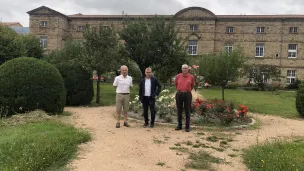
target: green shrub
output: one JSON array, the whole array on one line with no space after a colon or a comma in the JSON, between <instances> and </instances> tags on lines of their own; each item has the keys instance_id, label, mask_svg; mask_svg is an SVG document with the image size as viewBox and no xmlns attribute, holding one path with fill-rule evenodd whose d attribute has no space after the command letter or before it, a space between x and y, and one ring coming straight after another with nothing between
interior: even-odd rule
<instances>
[{"instance_id":1,"label":"green shrub","mask_svg":"<svg viewBox=\"0 0 304 171\"><path fill-rule=\"evenodd\" d=\"M299 86L298 91L297 89L296 100L296 108L299 114L304 117L304 83L301 83Z\"/></svg>"},{"instance_id":2,"label":"green shrub","mask_svg":"<svg viewBox=\"0 0 304 171\"><path fill-rule=\"evenodd\" d=\"M80 63L73 63L75 64L67 63L60 63L56 65L56 66L64 79L65 87L67 91L66 101L66 105L76 106L81 105L85 105L90 104L94 96L93 83L92 78L91 80L92 75L91 73L84 69Z\"/></svg>"},{"instance_id":3,"label":"green shrub","mask_svg":"<svg viewBox=\"0 0 304 171\"><path fill-rule=\"evenodd\" d=\"M32 111L36 109L41 109L49 113L62 113L64 108L66 98L66 94L63 80L59 72L55 67L50 64L34 58L22 57L20 58L13 59L0 66L0 111L1 116L10 115L15 112L19 112Z\"/></svg>"},{"instance_id":4,"label":"green shrub","mask_svg":"<svg viewBox=\"0 0 304 171\"><path fill-rule=\"evenodd\" d=\"M298 89L300 84L301 84L301 80L297 79L296 80L294 83L288 85L287 88L290 89Z\"/></svg>"},{"instance_id":5,"label":"green shrub","mask_svg":"<svg viewBox=\"0 0 304 171\"><path fill-rule=\"evenodd\" d=\"M237 89L239 86L239 84L235 82L230 82L226 85L225 89Z\"/></svg>"}]
</instances>

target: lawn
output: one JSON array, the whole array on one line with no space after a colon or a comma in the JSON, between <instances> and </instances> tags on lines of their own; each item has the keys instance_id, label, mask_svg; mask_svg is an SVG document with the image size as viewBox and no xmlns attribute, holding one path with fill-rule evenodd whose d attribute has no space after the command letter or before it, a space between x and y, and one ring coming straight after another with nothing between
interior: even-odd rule
<instances>
[{"instance_id":1,"label":"lawn","mask_svg":"<svg viewBox=\"0 0 304 171\"><path fill-rule=\"evenodd\" d=\"M98 104L96 104L96 94L97 86L95 81L94 83L94 97L91 104L93 106L106 106L115 105L116 91L116 90L111 83L100 83L100 103ZM132 88L129 90L131 90L130 94L130 98L133 99L134 99L135 95L138 95L139 86L136 84L134 84Z\"/></svg>"},{"instance_id":2,"label":"lawn","mask_svg":"<svg viewBox=\"0 0 304 171\"><path fill-rule=\"evenodd\" d=\"M69 160L75 156L79 144L90 140L90 134L86 132L77 129L73 127L54 120L41 120L41 118L33 117L24 121L21 118L11 121L13 119L1 119L0 122L0 171L25 170L31 171L34 170L57 170L62 168L67 164Z\"/></svg>"},{"instance_id":3,"label":"lawn","mask_svg":"<svg viewBox=\"0 0 304 171\"><path fill-rule=\"evenodd\" d=\"M94 98L91 104L93 106L106 106L115 105L116 91L112 84L110 83L101 83L100 86L100 103L98 104L96 104L96 82L94 82ZM134 84L132 88L129 90L131 90L130 95L130 101L134 99L136 94L138 96L139 86L138 84ZM175 91L175 87L170 87L166 86L166 89L169 89L172 93Z\"/></svg>"},{"instance_id":4,"label":"lawn","mask_svg":"<svg viewBox=\"0 0 304 171\"><path fill-rule=\"evenodd\" d=\"M244 161L248 168L252 171L256 171L260 170L267 171L273 171L278 170L287 171L291 170L296 171L300 171L304 170L304 139L298 139L291 142L287 142L281 141L270 143L269 142L263 145L256 145L251 147L245 151L244 156Z\"/></svg>"},{"instance_id":5,"label":"lawn","mask_svg":"<svg viewBox=\"0 0 304 171\"><path fill-rule=\"evenodd\" d=\"M243 104L247 106L250 112L255 112L263 114L269 114L283 117L292 118L300 117L296 110L295 105L295 99L296 93L294 92L281 91L277 91L272 94L272 92L262 91L252 91L233 89L226 89L225 92L225 100L230 100L237 104ZM221 89L200 89L199 91L202 96L207 99L211 99L216 98L221 99Z\"/></svg>"}]
</instances>

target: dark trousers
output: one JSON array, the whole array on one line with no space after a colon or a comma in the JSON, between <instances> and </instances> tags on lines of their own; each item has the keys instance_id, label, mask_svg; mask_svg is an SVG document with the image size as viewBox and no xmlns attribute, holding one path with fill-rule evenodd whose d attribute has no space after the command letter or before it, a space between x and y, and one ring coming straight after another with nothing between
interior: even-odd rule
<instances>
[{"instance_id":1,"label":"dark trousers","mask_svg":"<svg viewBox=\"0 0 304 171\"><path fill-rule=\"evenodd\" d=\"M178 127L181 128L182 126L182 115L183 109L185 109L186 119L186 128L190 128L190 112L192 100L192 96L191 92L177 92L176 95L176 102L178 118Z\"/></svg>"},{"instance_id":2,"label":"dark trousers","mask_svg":"<svg viewBox=\"0 0 304 171\"><path fill-rule=\"evenodd\" d=\"M143 103L144 112L144 116L145 122L147 125L149 121L148 116L148 107L150 107L151 117L151 124L154 124L155 120L155 115L156 111L155 110L155 98L153 98L149 96L148 98L148 96L144 96L143 98L142 105Z\"/></svg>"}]
</instances>

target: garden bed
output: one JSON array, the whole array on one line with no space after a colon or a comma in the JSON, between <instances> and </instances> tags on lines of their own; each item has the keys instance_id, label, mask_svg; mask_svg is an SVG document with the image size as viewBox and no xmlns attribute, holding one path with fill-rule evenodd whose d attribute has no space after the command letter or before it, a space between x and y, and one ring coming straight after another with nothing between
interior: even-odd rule
<instances>
[{"instance_id":1,"label":"garden bed","mask_svg":"<svg viewBox=\"0 0 304 171\"><path fill-rule=\"evenodd\" d=\"M203 100L199 98L192 102L191 109L191 125L202 126L210 126L233 127L244 127L253 123L255 120L247 116L247 112L248 110L246 106L239 104L237 109L235 109L235 105L231 102L216 99L210 100ZM174 96L170 95L169 90L163 90L160 97L156 101L156 114L155 123L166 123L177 124L177 112L176 107L174 104ZM130 102L130 112L128 113L129 117L140 120L144 120L143 113L143 108L138 96L136 96L134 100ZM183 125L185 122L185 114L183 111Z\"/></svg>"}]
</instances>

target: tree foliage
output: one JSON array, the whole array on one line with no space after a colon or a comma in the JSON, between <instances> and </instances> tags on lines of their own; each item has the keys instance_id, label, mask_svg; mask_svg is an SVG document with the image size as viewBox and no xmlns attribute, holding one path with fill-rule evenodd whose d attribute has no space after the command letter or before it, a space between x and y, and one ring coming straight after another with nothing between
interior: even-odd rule
<instances>
[{"instance_id":1,"label":"tree foliage","mask_svg":"<svg viewBox=\"0 0 304 171\"><path fill-rule=\"evenodd\" d=\"M155 17L152 20L126 21L126 26L120 34L121 38L125 41L125 50L128 58L132 60L137 63L143 76L145 75L145 68L152 67L153 71L161 73L167 73L163 80L166 81L174 74L176 70L176 66L180 67L184 63L188 60L186 59L187 55L186 48L182 39L178 37L178 32L176 29L176 25L174 20L167 21L163 18Z\"/></svg>"},{"instance_id":2,"label":"tree foliage","mask_svg":"<svg viewBox=\"0 0 304 171\"><path fill-rule=\"evenodd\" d=\"M243 68L246 62L246 58L243 54L242 50L239 46L230 53L226 51L222 51L221 53L217 54L209 54L202 57L199 63L199 73L203 76L205 81L212 84L221 86L222 88L222 98L224 101L224 89L228 82L229 81L236 81L239 77L243 75Z\"/></svg>"},{"instance_id":3,"label":"tree foliage","mask_svg":"<svg viewBox=\"0 0 304 171\"><path fill-rule=\"evenodd\" d=\"M41 46L40 45L40 40L36 36L30 35L23 35L17 34L14 30L10 28L0 24L0 65L9 60L19 57L23 57L27 56L28 57L41 58L43 55L43 51Z\"/></svg>"},{"instance_id":4,"label":"tree foliage","mask_svg":"<svg viewBox=\"0 0 304 171\"><path fill-rule=\"evenodd\" d=\"M93 71L93 70L97 71L98 80L97 81L96 103L100 103L100 86L99 88L100 81L100 77L102 73L105 73L113 70L117 65L120 54L119 55L120 49L119 44L118 37L113 29L109 28L106 28L101 25L97 28L92 28L88 25L84 33L85 42L84 40L84 47L86 51L87 54L85 56L85 61L88 65L89 68Z\"/></svg>"},{"instance_id":5,"label":"tree foliage","mask_svg":"<svg viewBox=\"0 0 304 171\"><path fill-rule=\"evenodd\" d=\"M87 65L84 59L85 54L85 50L81 42L75 41L68 41L65 45L63 49L57 51L53 51L44 59L47 61L55 65L59 71L63 78L65 83L65 87L67 91L66 98L66 105L71 105L73 106L90 104L93 98L94 94L92 76L92 70L89 70Z\"/></svg>"},{"instance_id":6,"label":"tree foliage","mask_svg":"<svg viewBox=\"0 0 304 171\"><path fill-rule=\"evenodd\" d=\"M255 84L256 84L264 91L266 79L267 80L280 81L281 77L281 71L279 67L279 66L274 65L260 64L247 64L244 71L249 79L252 78Z\"/></svg>"}]
</instances>

